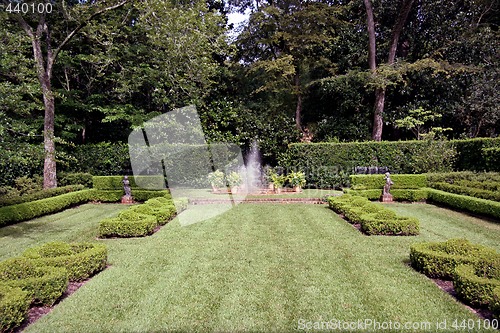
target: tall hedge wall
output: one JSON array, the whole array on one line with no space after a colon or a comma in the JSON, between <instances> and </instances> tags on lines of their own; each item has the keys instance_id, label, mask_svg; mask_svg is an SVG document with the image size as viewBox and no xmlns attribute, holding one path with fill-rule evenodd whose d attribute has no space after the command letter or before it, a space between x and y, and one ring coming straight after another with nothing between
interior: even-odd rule
<instances>
[{"instance_id":1,"label":"tall hedge wall","mask_svg":"<svg viewBox=\"0 0 500 333\"><path fill-rule=\"evenodd\" d=\"M288 151L282 155L280 161L283 167L294 169L299 169L306 172L308 183L314 183L319 185L332 179L334 175L341 172L352 173L356 166L371 166L388 167L391 172L400 174L404 173L408 174L415 173L416 164L423 162L416 159L416 156L425 156L429 149L436 148L426 140L421 141L364 142L346 143L299 143L291 144ZM483 148L494 147L500 147L500 138L484 138L480 139L460 140L445 141L444 145L457 151L454 162L450 165L450 169L457 170L488 171L489 167L483 154ZM433 170L420 170L421 173ZM439 160L439 152L435 153Z\"/></svg>"}]
</instances>

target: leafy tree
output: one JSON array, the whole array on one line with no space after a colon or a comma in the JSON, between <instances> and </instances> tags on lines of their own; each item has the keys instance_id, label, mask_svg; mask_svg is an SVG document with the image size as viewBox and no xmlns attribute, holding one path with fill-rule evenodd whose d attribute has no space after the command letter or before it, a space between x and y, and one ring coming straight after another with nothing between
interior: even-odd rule
<instances>
[{"instance_id":1,"label":"leafy tree","mask_svg":"<svg viewBox=\"0 0 500 333\"><path fill-rule=\"evenodd\" d=\"M74 36L93 19L106 12L123 6L127 0L110 5L106 2L74 4L62 1L58 15L52 15L45 10L40 13L36 11L30 15L24 16L20 12L12 13L12 17L24 31L31 41L36 71L42 93L45 112L44 119L44 145L45 151L44 174L44 188L57 187L54 126L55 120L55 101L52 84L53 67L61 51ZM62 23L68 23L71 28L66 30ZM9 1L3 0L4 5L8 7ZM43 2L34 2L36 6Z\"/></svg>"}]
</instances>

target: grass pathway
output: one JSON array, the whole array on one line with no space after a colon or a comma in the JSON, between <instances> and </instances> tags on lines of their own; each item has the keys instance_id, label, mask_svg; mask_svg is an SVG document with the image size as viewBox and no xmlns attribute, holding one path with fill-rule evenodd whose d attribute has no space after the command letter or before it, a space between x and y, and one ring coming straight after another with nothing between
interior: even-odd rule
<instances>
[{"instance_id":1,"label":"grass pathway","mask_svg":"<svg viewBox=\"0 0 500 333\"><path fill-rule=\"evenodd\" d=\"M152 236L138 239L114 239L103 241L108 245L111 267L95 277L46 316L28 328L26 332L135 332L175 330L180 331L290 331L299 328L299 321L329 321L333 319L345 321L369 320L401 322L429 322L433 330L437 322L478 318L426 278L406 265L411 242L426 240L442 240L459 235L499 249L500 230L490 223L471 220L468 216L461 214L454 216L447 210L428 205L390 205L391 209L422 218L422 234L417 237L373 237L364 236L324 206L302 204L286 205L265 204L261 205L241 205L213 219L184 227L174 220ZM12 238L3 242L4 248L10 241L16 249L40 241L33 228L25 230L18 240L23 242L21 246ZM111 206L107 212L100 209L101 216L119 211ZM54 230L46 236L64 237ZM66 233L67 238L75 237L74 230ZM91 238L90 229L85 229L85 237ZM203 215L203 206L198 206L198 213Z\"/></svg>"}]
</instances>

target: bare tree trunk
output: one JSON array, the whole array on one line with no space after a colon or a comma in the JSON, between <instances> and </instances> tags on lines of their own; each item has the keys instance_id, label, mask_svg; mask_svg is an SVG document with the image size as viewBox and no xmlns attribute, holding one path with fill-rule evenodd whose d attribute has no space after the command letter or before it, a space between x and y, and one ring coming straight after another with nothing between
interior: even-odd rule
<instances>
[{"instance_id":1,"label":"bare tree trunk","mask_svg":"<svg viewBox=\"0 0 500 333\"><path fill-rule=\"evenodd\" d=\"M294 82L297 95L297 103L296 107L295 118L296 128L303 134L304 134L304 130L302 126L301 115L302 117L302 95L300 87L300 77L298 73L295 75Z\"/></svg>"},{"instance_id":2,"label":"bare tree trunk","mask_svg":"<svg viewBox=\"0 0 500 333\"><path fill-rule=\"evenodd\" d=\"M403 28L413 4L414 0L404 0L403 4L393 29L387 64L392 66L394 63L400 36ZM373 124L372 139L375 141L381 141L383 129L383 116L385 105L386 87L380 87L376 89L375 94L374 115ZM371 0L364 0L367 16L367 27L369 38L369 67L373 74L376 75L376 45L375 26L373 8Z\"/></svg>"},{"instance_id":3,"label":"bare tree trunk","mask_svg":"<svg viewBox=\"0 0 500 333\"><path fill-rule=\"evenodd\" d=\"M44 116L44 150L45 154L43 175L44 177L44 189L57 187L57 179L55 151L55 135L54 131L55 115L55 102L53 93L51 87L51 81L54 63L59 53L66 44L84 27L94 18L108 11L121 7L126 4L128 0L124 0L114 5L96 11L69 33L61 43L53 51L50 31L45 18L45 14L41 15L37 26L35 30L27 23L21 15L17 15L16 18L22 28L31 39L32 43L34 57L38 79L42 90L45 111ZM42 50L42 39L45 35L45 55Z\"/></svg>"}]
</instances>

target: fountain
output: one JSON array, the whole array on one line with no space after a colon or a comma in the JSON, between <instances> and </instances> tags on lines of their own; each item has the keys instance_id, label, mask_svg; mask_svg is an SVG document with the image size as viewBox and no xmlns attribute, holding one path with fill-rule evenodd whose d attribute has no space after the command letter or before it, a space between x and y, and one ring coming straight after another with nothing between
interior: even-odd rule
<instances>
[{"instance_id":1,"label":"fountain","mask_svg":"<svg viewBox=\"0 0 500 333\"><path fill-rule=\"evenodd\" d=\"M262 162L261 155L259 150L258 145L256 140L254 140L251 145L249 153L247 156L246 166L246 170L245 185L248 190L248 193L260 193L263 186Z\"/></svg>"}]
</instances>

